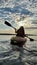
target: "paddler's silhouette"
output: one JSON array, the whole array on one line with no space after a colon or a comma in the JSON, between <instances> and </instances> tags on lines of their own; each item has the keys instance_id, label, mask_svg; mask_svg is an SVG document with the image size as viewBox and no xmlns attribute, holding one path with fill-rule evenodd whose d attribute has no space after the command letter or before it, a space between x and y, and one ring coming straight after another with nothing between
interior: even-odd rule
<instances>
[{"instance_id":1,"label":"paddler's silhouette","mask_svg":"<svg viewBox=\"0 0 37 65\"><path fill-rule=\"evenodd\" d=\"M25 37L25 33L24 28L22 25L17 31L15 28L15 33L17 33L16 36L19 36L24 38Z\"/></svg>"},{"instance_id":2,"label":"paddler's silhouette","mask_svg":"<svg viewBox=\"0 0 37 65\"><path fill-rule=\"evenodd\" d=\"M12 45L16 45L20 47L24 47L23 46L27 40L25 37L25 33L24 28L22 25L17 31L15 27L15 33L17 33L15 38L14 39L13 41L13 39L11 39L11 43ZM17 40L15 42L14 40L15 40Z\"/></svg>"}]
</instances>

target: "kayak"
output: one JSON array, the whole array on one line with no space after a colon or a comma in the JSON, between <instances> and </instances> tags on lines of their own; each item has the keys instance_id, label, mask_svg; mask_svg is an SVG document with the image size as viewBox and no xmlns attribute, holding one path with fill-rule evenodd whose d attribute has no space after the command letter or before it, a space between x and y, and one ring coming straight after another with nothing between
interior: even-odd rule
<instances>
[{"instance_id":1,"label":"kayak","mask_svg":"<svg viewBox=\"0 0 37 65\"><path fill-rule=\"evenodd\" d=\"M11 43L12 45L16 45L20 47L24 47L22 46L26 43L27 39L26 38L18 37L12 37L11 40L10 44Z\"/></svg>"}]
</instances>

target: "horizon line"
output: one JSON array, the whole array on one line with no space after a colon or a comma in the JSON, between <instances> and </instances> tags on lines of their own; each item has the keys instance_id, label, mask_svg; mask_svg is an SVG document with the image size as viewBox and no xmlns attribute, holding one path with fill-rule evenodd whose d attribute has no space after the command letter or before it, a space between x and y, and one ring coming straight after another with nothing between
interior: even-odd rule
<instances>
[{"instance_id":1,"label":"horizon line","mask_svg":"<svg viewBox=\"0 0 37 65\"><path fill-rule=\"evenodd\" d=\"M0 35L15 35L17 34L13 34L9 33L11 34L7 33L0 33ZM32 36L37 36L37 34L27 34L25 35Z\"/></svg>"}]
</instances>

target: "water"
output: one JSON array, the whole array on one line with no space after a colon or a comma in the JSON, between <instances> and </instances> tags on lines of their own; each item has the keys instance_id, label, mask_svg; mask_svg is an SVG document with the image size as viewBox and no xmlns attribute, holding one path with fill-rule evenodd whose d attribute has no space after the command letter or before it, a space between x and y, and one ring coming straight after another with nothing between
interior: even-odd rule
<instances>
[{"instance_id":1,"label":"water","mask_svg":"<svg viewBox=\"0 0 37 65\"><path fill-rule=\"evenodd\" d=\"M29 41L29 38L26 44L26 48L25 46L25 44L23 48L19 48L20 51L16 51L16 49L15 51L11 48L13 48L10 43L10 40L12 36L7 35L9 36L5 35L7 36L0 35L0 65L37 65L37 41L32 41L34 42ZM14 48L18 47L16 46L14 46Z\"/></svg>"}]
</instances>

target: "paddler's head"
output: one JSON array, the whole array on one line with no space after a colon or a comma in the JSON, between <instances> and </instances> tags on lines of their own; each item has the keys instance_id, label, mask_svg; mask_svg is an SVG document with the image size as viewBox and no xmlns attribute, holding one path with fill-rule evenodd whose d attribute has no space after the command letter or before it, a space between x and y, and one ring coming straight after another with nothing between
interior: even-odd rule
<instances>
[{"instance_id":1,"label":"paddler's head","mask_svg":"<svg viewBox=\"0 0 37 65\"><path fill-rule=\"evenodd\" d=\"M22 26L18 29L23 30L24 30L24 27Z\"/></svg>"}]
</instances>

